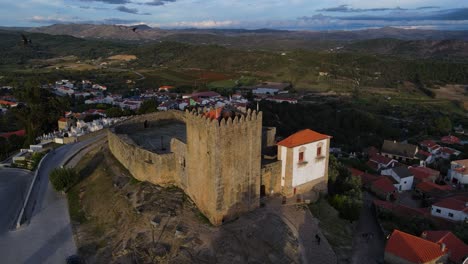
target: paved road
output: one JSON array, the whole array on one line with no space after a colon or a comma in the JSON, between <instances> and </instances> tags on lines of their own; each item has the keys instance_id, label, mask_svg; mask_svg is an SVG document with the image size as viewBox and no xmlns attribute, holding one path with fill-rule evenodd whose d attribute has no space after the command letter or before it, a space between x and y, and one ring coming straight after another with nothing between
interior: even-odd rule
<instances>
[{"instance_id":1,"label":"paved road","mask_svg":"<svg viewBox=\"0 0 468 264\"><path fill-rule=\"evenodd\" d=\"M37 181L32 191L30 200L25 211L26 224L17 230L8 232L0 235L0 249L1 263L64 263L66 257L76 253L76 247L72 231L68 210L68 206L66 196L53 190L53 188L48 180L49 173L52 169L61 165L78 151L106 135L104 134L91 139L70 145L66 145L56 150L55 154L50 154L45 157L40 168Z\"/></svg>"},{"instance_id":2,"label":"paved road","mask_svg":"<svg viewBox=\"0 0 468 264\"><path fill-rule=\"evenodd\" d=\"M29 185L33 177L31 172L24 170L8 168L0 168L0 235L15 227L15 222L27 193Z\"/></svg>"},{"instance_id":3,"label":"paved road","mask_svg":"<svg viewBox=\"0 0 468 264\"><path fill-rule=\"evenodd\" d=\"M360 217L353 239L353 252L351 258L351 264L368 264L383 263L385 242L385 239L371 206L374 197L366 191L363 193L364 205L361 211ZM367 236L364 234L372 234L371 236Z\"/></svg>"},{"instance_id":4,"label":"paved road","mask_svg":"<svg viewBox=\"0 0 468 264\"><path fill-rule=\"evenodd\" d=\"M270 198L266 206L267 209L281 217L291 230L298 238L299 242L299 249L301 253L303 263L337 264L337 260L336 256L330 245L321 231L318 225L318 221L312 215L308 208L298 208L293 204L281 205L281 198ZM319 235L322 241L318 244L315 238L315 235ZM290 203L295 199L290 199Z\"/></svg>"}]
</instances>

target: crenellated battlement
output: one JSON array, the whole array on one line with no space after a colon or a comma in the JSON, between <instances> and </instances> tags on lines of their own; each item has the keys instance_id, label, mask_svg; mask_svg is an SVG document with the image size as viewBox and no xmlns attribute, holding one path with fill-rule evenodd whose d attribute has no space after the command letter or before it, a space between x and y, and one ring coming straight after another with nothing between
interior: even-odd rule
<instances>
[{"instance_id":1,"label":"crenellated battlement","mask_svg":"<svg viewBox=\"0 0 468 264\"><path fill-rule=\"evenodd\" d=\"M197 123L202 123L206 125L206 126L221 127L241 126L245 123L257 122L262 120L262 112L254 110L248 109L246 113L237 114L233 116L225 117L220 117L219 119L211 118L206 115L207 112L215 110L211 108L201 108L197 110L191 110L193 111L186 110L186 121L189 122L191 121Z\"/></svg>"}]
</instances>

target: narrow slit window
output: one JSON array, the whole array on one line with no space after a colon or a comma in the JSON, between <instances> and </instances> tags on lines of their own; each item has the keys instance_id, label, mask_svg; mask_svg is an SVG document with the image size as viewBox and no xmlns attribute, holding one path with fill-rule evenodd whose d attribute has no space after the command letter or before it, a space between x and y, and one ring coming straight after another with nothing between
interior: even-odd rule
<instances>
[{"instance_id":1,"label":"narrow slit window","mask_svg":"<svg viewBox=\"0 0 468 264\"><path fill-rule=\"evenodd\" d=\"M301 162L299 163L304 162L304 152L302 151L303 152L299 152L299 162Z\"/></svg>"}]
</instances>

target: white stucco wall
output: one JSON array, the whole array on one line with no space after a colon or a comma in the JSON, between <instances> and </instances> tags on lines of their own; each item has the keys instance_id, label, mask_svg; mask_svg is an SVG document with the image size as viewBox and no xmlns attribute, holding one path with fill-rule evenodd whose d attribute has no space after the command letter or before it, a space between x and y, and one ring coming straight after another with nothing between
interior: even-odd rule
<instances>
[{"instance_id":1,"label":"white stucco wall","mask_svg":"<svg viewBox=\"0 0 468 264\"><path fill-rule=\"evenodd\" d=\"M458 211L446 208L440 207L433 205L432 206L431 211L431 215L435 216L440 217L454 221L464 221L466 217L467 218L468 218L468 214L465 213L461 211ZM448 213L452 213L453 215L453 217L449 217ZM439 213L435 210L439 209L441 212Z\"/></svg>"},{"instance_id":2,"label":"white stucco wall","mask_svg":"<svg viewBox=\"0 0 468 264\"><path fill-rule=\"evenodd\" d=\"M468 184L468 174L464 174L457 172L452 169L452 170L449 171L449 177L451 181L453 178L457 179L459 183L464 184Z\"/></svg>"},{"instance_id":3,"label":"white stucco wall","mask_svg":"<svg viewBox=\"0 0 468 264\"><path fill-rule=\"evenodd\" d=\"M286 165L287 156L286 158L287 152L287 148L282 146L279 146L280 155L282 163L281 172L281 186L284 187L285 183Z\"/></svg>"},{"instance_id":4,"label":"white stucco wall","mask_svg":"<svg viewBox=\"0 0 468 264\"><path fill-rule=\"evenodd\" d=\"M292 186L295 187L316 179L320 178L325 176L326 168L326 156L328 155L327 150L328 152L327 140L323 140L315 142L293 148L293 169ZM299 152L302 147L306 148L305 149L304 154L304 160L306 163L299 164ZM323 158L317 159L317 148L320 143L322 144L322 150L321 150Z\"/></svg>"},{"instance_id":5,"label":"white stucco wall","mask_svg":"<svg viewBox=\"0 0 468 264\"><path fill-rule=\"evenodd\" d=\"M392 169L386 169L388 170L384 170L380 173L383 175L391 176L393 178L399 183L393 185L396 187L399 192L412 190L414 179L414 177L413 176L402 178L402 179L397 176ZM400 187L401 185L401 189Z\"/></svg>"}]
</instances>

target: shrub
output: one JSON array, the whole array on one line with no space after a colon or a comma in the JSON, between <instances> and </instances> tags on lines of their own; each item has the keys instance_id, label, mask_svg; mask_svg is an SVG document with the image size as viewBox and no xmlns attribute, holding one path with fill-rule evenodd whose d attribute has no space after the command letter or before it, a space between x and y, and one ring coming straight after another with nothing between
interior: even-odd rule
<instances>
[{"instance_id":1,"label":"shrub","mask_svg":"<svg viewBox=\"0 0 468 264\"><path fill-rule=\"evenodd\" d=\"M55 168L50 174L49 178L55 190L60 191L65 191L65 192L70 188L76 183L77 183L79 179L79 175L74 169L70 168Z\"/></svg>"}]
</instances>

